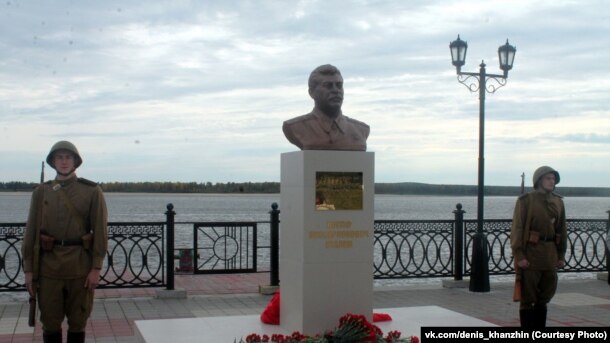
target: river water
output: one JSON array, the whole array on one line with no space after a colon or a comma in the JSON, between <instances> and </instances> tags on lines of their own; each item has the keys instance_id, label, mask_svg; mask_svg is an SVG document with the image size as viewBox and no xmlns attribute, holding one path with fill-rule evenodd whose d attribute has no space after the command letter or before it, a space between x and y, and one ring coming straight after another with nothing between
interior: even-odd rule
<instances>
[{"instance_id":1,"label":"river water","mask_svg":"<svg viewBox=\"0 0 610 343\"><path fill-rule=\"evenodd\" d=\"M277 202L281 211L278 194L187 194L107 193L106 198L108 207L109 221L165 221L166 204L173 203L177 221L268 221L272 203ZM388 219L423 220L438 219L446 220L453 219L453 212L457 203L461 203L465 212L465 219L476 219L477 207L477 198L473 196L417 196L395 195L375 195L375 220ZM567 218L580 219L607 219L610 206L610 197L568 197L564 199L566 207ZM0 222L26 222L30 203L30 193L0 192ZM484 202L484 219L511 219L517 197L496 196L487 196Z\"/></svg>"}]
</instances>

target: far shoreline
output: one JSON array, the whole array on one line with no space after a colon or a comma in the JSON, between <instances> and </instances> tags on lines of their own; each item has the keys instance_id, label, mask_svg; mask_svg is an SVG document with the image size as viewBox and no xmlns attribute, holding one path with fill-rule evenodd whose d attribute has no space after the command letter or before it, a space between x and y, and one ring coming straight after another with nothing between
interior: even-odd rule
<instances>
[{"instance_id":1,"label":"far shoreline","mask_svg":"<svg viewBox=\"0 0 610 343\"><path fill-rule=\"evenodd\" d=\"M138 193L161 194L280 194L280 182L233 182L219 183L203 182L199 183L195 182L100 182L99 184L105 193ZM375 186L375 194L426 196L478 196L478 185L470 185L432 184L413 182L383 183L377 182ZM566 187L558 186L556 193L568 197L610 197L610 187ZM495 186L485 185L484 190L484 196L507 196L516 197L525 192L531 191L532 187L510 186ZM30 192L39 185L39 183L27 182L0 182L0 192Z\"/></svg>"}]
</instances>

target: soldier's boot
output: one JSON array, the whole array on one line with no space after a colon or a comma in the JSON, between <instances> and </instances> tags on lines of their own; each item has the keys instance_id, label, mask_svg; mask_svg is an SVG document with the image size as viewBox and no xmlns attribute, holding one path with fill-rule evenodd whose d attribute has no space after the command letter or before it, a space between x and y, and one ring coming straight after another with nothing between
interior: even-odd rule
<instances>
[{"instance_id":1,"label":"soldier's boot","mask_svg":"<svg viewBox=\"0 0 610 343\"><path fill-rule=\"evenodd\" d=\"M539 305L534 307L535 315L535 327L538 328L545 328L546 326L547 313L547 309L546 305Z\"/></svg>"},{"instance_id":2,"label":"soldier's boot","mask_svg":"<svg viewBox=\"0 0 610 343\"><path fill-rule=\"evenodd\" d=\"M532 309L520 309L519 312L520 319L520 323L522 328L531 328L535 326L534 310Z\"/></svg>"},{"instance_id":3,"label":"soldier's boot","mask_svg":"<svg viewBox=\"0 0 610 343\"><path fill-rule=\"evenodd\" d=\"M67 343L84 343L85 341L85 332L69 332L68 330L67 339Z\"/></svg>"},{"instance_id":4,"label":"soldier's boot","mask_svg":"<svg viewBox=\"0 0 610 343\"><path fill-rule=\"evenodd\" d=\"M62 332L60 331L58 332L43 332L43 342L46 343L61 343L62 341Z\"/></svg>"}]
</instances>

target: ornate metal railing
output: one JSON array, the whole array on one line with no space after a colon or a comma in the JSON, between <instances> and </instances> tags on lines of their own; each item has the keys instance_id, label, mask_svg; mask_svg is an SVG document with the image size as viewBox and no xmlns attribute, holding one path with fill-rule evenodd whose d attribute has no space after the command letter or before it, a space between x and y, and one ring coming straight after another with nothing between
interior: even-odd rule
<instances>
[{"instance_id":1,"label":"ornate metal railing","mask_svg":"<svg viewBox=\"0 0 610 343\"><path fill-rule=\"evenodd\" d=\"M194 239L194 274L219 273L244 273L257 271L257 222L209 222L207 223L193 223Z\"/></svg>"},{"instance_id":2,"label":"ornate metal railing","mask_svg":"<svg viewBox=\"0 0 610 343\"><path fill-rule=\"evenodd\" d=\"M165 222L123 222L121 223L108 223L108 230L109 241L108 246L107 261L101 274L100 288L149 287L158 287L165 286L164 268L165 262L164 248L165 244Z\"/></svg>"},{"instance_id":3,"label":"ornate metal railing","mask_svg":"<svg viewBox=\"0 0 610 343\"><path fill-rule=\"evenodd\" d=\"M454 212L456 220L377 220L374 224L374 279L438 277L452 277L461 280L462 275L470 275L472 243L477 224L476 220L463 220L463 212L459 204ZM173 290L174 274L174 234L173 207L169 203L166 222L133 222L109 223L109 242L107 262L104 266L100 288L147 287L166 287ZM193 235L193 273L204 273L271 272L271 285L278 283L278 263L277 242L280 212L274 203L270 222L228 223L196 223L190 222L176 223L193 229L193 234L207 236L207 242ZM606 245L610 228L610 220L568 219L568 250L566 256L566 267L559 272L596 272L608 270L610 259ZM25 291L23 271L21 265L21 244L25 230L25 223L0 223L0 291ZM514 274L510 242L510 232L511 220L485 220L483 229L487 238L489 253L489 275ZM206 228L214 233L204 233Z\"/></svg>"},{"instance_id":4,"label":"ornate metal railing","mask_svg":"<svg viewBox=\"0 0 610 343\"><path fill-rule=\"evenodd\" d=\"M568 249L566 253L566 266L558 271L562 273L575 272L599 272L607 270L605 242L608 224L608 220L582 219L567 219L568 243ZM484 231L487 237L489 252L489 271L490 275L514 274L514 267L510 244L510 236L511 220L485 220L484 225ZM466 252L471 251L472 237L476 232L477 224L476 220L465 220L466 241ZM470 273L470 260L467 253L466 273Z\"/></svg>"},{"instance_id":5,"label":"ornate metal railing","mask_svg":"<svg viewBox=\"0 0 610 343\"><path fill-rule=\"evenodd\" d=\"M566 265L562 271L564 272L599 271L605 270L606 259L608 252L605 248L605 240L608 234L607 228L610 224L608 221L600 220L574 219L568 221L568 249L566 255Z\"/></svg>"},{"instance_id":6,"label":"ornate metal railing","mask_svg":"<svg viewBox=\"0 0 610 343\"><path fill-rule=\"evenodd\" d=\"M25 223L0 223L0 291L24 290L24 275L22 271L21 244L25 231Z\"/></svg>"},{"instance_id":7,"label":"ornate metal railing","mask_svg":"<svg viewBox=\"0 0 610 343\"><path fill-rule=\"evenodd\" d=\"M510 235L512 220L483 220L483 229L486 235L488 243L489 259L489 275L498 275L514 273L513 261L510 240ZM471 271L471 257L473 238L477 229L477 220L464 220L465 246L465 260L464 270L466 275L470 275Z\"/></svg>"},{"instance_id":8,"label":"ornate metal railing","mask_svg":"<svg viewBox=\"0 0 610 343\"><path fill-rule=\"evenodd\" d=\"M165 222L131 222L127 223L108 223L108 249L107 260L101 273L100 288L153 287L162 287L166 285L164 272L165 258L164 252L165 240ZM22 266L21 245L25 231L25 223L0 223L0 291L18 291L25 290L24 277Z\"/></svg>"},{"instance_id":9,"label":"ornate metal railing","mask_svg":"<svg viewBox=\"0 0 610 343\"><path fill-rule=\"evenodd\" d=\"M379 220L374 222L374 278L379 279L417 277L428 277L453 276L452 256L453 252L453 234L454 222L437 220L418 221L412 220L401 221L395 220Z\"/></svg>"},{"instance_id":10,"label":"ornate metal railing","mask_svg":"<svg viewBox=\"0 0 610 343\"><path fill-rule=\"evenodd\" d=\"M455 254L461 254L464 258L464 275L471 275L471 255L473 238L477 228L477 220L464 220L463 252L454 251L454 245L459 238L454 234L456 227L456 221L375 221L374 279L436 277L455 276ZM568 219L568 250L566 254L566 267L559 270L560 273L577 272L599 272L606 271L607 252L605 243L608 232L608 220L580 219ZM513 259L510 244L510 232L512 221L508 220L484 220L484 231L487 238L489 255L489 275L502 275L514 273Z\"/></svg>"}]
</instances>

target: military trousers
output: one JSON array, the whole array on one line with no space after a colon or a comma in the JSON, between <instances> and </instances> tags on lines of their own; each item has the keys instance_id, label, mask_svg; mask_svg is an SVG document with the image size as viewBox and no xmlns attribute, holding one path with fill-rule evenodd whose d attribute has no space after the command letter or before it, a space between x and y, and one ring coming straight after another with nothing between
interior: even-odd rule
<instances>
[{"instance_id":1,"label":"military trousers","mask_svg":"<svg viewBox=\"0 0 610 343\"><path fill-rule=\"evenodd\" d=\"M88 290L84 286L87 277L74 279L58 279L41 277L39 283L38 300L40 311L40 320L43 326L43 331L51 333L60 331L63 320L67 318L69 332L84 332L93 307L94 293Z\"/></svg>"},{"instance_id":2,"label":"military trousers","mask_svg":"<svg viewBox=\"0 0 610 343\"><path fill-rule=\"evenodd\" d=\"M520 309L532 309L535 307L545 307L547 303L549 303L556 292L558 279L556 270L534 270L526 269L522 271L522 280L521 278L522 291L520 305Z\"/></svg>"}]
</instances>

